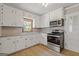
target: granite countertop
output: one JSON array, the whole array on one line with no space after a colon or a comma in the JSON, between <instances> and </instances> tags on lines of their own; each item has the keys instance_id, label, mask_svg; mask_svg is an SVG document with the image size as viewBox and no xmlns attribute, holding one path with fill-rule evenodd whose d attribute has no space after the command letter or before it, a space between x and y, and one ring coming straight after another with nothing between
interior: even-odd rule
<instances>
[{"instance_id":1,"label":"granite countertop","mask_svg":"<svg viewBox=\"0 0 79 59\"><path fill-rule=\"evenodd\" d=\"M45 32L25 32L15 35L13 35L1 36L0 37L10 37L21 36L31 35L36 34L42 34L40 33L48 34Z\"/></svg>"},{"instance_id":2,"label":"granite countertop","mask_svg":"<svg viewBox=\"0 0 79 59\"><path fill-rule=\"evenodd\" d=\"M41 34L38 32L24 32L19 34L13 35L1 36L0 37L9 37L20 36L24 36L36 34Z\"/></svg>"}]
</instances>

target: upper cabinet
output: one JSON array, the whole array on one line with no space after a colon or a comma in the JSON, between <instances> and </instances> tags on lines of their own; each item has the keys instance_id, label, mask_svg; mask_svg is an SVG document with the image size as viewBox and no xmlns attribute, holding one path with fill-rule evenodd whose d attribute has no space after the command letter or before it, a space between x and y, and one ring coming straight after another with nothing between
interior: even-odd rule
<instances>
[{"instance_id":1,"label":"upper cabinet","mask_svg":"<svg viewBox=\"0 0 79 59\"><path fill-rule=\"evenodd\" d=\"M2 26L14 26L14 19L15 21L14 17L13 13L14 15L14 9L8 6L4 5L2 7L3 11L2 16L3 14L3 20L2 18L3 23Z\"/></svg>"},{"instance_id":2,"label":"upper cabinet","mask_svg":"<svg viewBox=\"0 0 79 59\"><path fill-rule=\"evenodd\" d=\"M40 16L36 15L33 15L33 28L39 28L40 26Z\"/></svg>"},{"instance_id":3,"label":"upper cabinet","mask_svg":"<svg viewBox=\"0 0 79 59\"><path fill-rule=\"evenodd\" d=\"M40 25L42 28L45 27L49 27L49 26L50 17L49 19L50 14L48 13L46 14L45 14L41 16Z\"/></svg>"},{"instance_id":4,"label":"upper cabinet","mask_svg":"<svg viewBox=\"0 0 79 59\"><path fill-rule=\"evenodd\" d=\"M23 17L25 18L32 19L32 14L28 12L24 11L23 12Z\"/></svg>"},{"instance_id":5,"label":"upper cabinet","mask_svg":"<svg viewBox=\"0 0 79 59\"><path fill-rule=\"evenodd\" d=\"M56 20L60 20L58 19L64 18L64 8L62 7L60 8L50 12L50 21Z\"/></svg>"},{"instance_id":6,"label":"upper cabinet","mask_svg":"<svg viewBox=\"0 0 79 59\"><path fill-rule=\"evenodd\" d=\"M15 9L15 12L16 16L15 14L16 20L15 21L17 22L15 22L17 26L23 26L24 20L23 15L23 11L19 10L20 9ZM18 17L17 18L17 16L18 16Z\"/></svg>"},{"instance_id":7,"label":"upper cabinet","mask_svg":"<svg viewBox=\"0 0 79 59\"><path fill-rule=\"evenodd\" d=\"M2 26L11 26L22 27L23 25L23 11L20 10L6 5L4 4L3 3L1 8L2 10Z\"/></svg>"},{"instance_id":8,"label":"upper cabinet","mask_svg":"<svg viewBox=\"0 0 79 59\"><path fill-rule=\"evenodd\" d=\"M53 11L51 11L41 16L40 22L40 26L41 28L46 27L50 27L49 23L51 22L49 21L53 21L58 20L62 18L64 18L64 8L61 8L57 9Z\"/></svg>"},{"instance_id":9,"label":"upper cabinet","mask_svg":"<svg viewBox=\"0 0 79 59\"><path fill-rule=\"evenodd\" d=\"M2 4L0 2L0 27L2 23L2 8L1 10Z\"/></svg>"}]
</instances>

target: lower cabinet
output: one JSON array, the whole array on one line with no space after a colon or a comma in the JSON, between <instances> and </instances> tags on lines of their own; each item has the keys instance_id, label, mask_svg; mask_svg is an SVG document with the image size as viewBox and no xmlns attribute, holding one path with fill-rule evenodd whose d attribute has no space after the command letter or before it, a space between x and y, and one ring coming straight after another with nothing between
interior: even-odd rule
<instances>
[{"instance_id":1,"label":"lower cabinet","mask_svg":"<svg viewBox=\"0 0 79 59\"><path fill-rule=\"evenodd\" d=\"M47 34L42 33L40 36L40 43L46 45L47 45Z\"/></svg>"},{"instance_id":2,"label":"lower cabinet","mask_svg":"<svg viewBox=\"0 0 79 59\"><path fill-rule=\"evenodd\" d=\"M42 34L43 35L37 34L36 35L32 35L22 36L8 37L1 37L0 40L0 53L5 53L9 54L23 49L26 48L33 46L40 43L46 45L47 45L47 40L46 35Z\"/></svg>"},{"instance_id":3,"label":"lower cabinet","mask_svg":"<svg viewBox=\"0 0 79 59\"><path fill-rule=\"evenodd\" d=\"M5 53L9 54L10 53L15 52L15 46L16 48L15 44L15 40L14 40L11 38L1 38L0 41L1 41L0 44L0 50L1 48L0 53Z\"/></svg>"},{"instance_id":4,"label":"lower cabinet","mask_svg":"<svg viewBox=\"0 0 79 59\"><path fill-rule=\"evenodd\" d=\"M25 38L21 37L15 37L15 47L16 45L15 50L18 51L25 48Z\"/></svg>"}]
</instances>

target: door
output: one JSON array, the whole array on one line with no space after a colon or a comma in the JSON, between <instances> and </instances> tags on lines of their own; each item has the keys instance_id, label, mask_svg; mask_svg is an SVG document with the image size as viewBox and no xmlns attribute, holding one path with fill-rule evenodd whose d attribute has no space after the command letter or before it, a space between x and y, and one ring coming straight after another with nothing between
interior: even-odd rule
<instances>
[{"instance_id":1,"label":"door","mask_svg":"<svg viewBox=\"0 0 79 59\"><path fill-rule=\"evenodd\" d=\"M65 48L69 49L73 51L79 52L79 47L78 49L79 41L79 12L75 13L71 13L73 14L66 15L65 28Z\"/></svg>"}]
</instances>

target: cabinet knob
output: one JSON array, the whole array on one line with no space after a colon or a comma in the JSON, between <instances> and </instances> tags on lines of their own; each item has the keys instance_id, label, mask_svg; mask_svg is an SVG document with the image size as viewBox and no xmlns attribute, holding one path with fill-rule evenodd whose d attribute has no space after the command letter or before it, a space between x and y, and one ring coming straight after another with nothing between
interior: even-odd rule
<instances>
[{"instance_id":1,"label":"cabinet knob","mask_svg":"<svg viewBox=\"0 0 79 59\"><path fill-rule=\"evenodd\" d=\"M25 40L27 40L26 38Z\"/></svg>"},{"instance_id":2,"label":"cabinet knob","mask_svg":"<svg viewBox=\"0 0 79 59\"><path fill-rule=\"evenodd\" d=\"M15 43L15 41L12 42Z\"/></svg>"},{"instance_id":3,"label":"cabinet knob","mask_svg":"<svg viewBox=\"0 0 79 59\"><path fill-rule=\"evenodd\" d=\"M27 47L27 45L24 46Z\"/></svg>"},{"instance_id":4,"label":"cabinet knob","mask_svg":"<svg viewBox=\"0 0 79 59\"><path fill-rule=\"evenodd\" d=\"M1 42L0 45L2 45Z\"/></svg>"}]
</instances>

